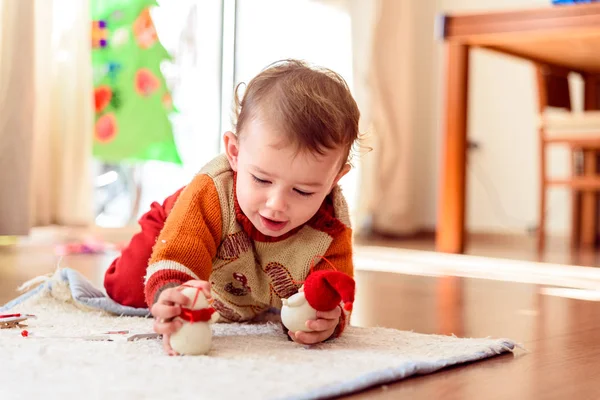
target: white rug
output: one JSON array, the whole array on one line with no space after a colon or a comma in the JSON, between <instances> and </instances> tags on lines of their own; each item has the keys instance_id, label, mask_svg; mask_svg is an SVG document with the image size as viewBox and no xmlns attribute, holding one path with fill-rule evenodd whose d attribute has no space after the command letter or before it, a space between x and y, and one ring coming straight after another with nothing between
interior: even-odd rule
<instances>
[{"instance_id":1,"label":"white rug","mask_svg":"<svg viewBox=\"0 0 600 400\"><path fill-rule=\"evenodd\" d=\"M208 356L190 357L170 357L164 354L159 339L148 339L131 342L123 341L88 341L78 337L111 330L151 331L152 320L140 317L115 317L105 312L86 308L72 299L66 282L56 283L38 291L11 308L10 312L35 314L37 318L28 321L29 338L21 337L21 329L0 329L0 399L74 398L97 399L273 399L312 399L351 393L375 385L392 382L417 374L428 374L448 366L482 359L513 350L516 344L509 340L481 339L461 339L453 337L426 335L389 329L350 327L340 339L311 347L302 346L288 341L277 323L214 325L213 349Z\"/></svg>"}]
</instances>

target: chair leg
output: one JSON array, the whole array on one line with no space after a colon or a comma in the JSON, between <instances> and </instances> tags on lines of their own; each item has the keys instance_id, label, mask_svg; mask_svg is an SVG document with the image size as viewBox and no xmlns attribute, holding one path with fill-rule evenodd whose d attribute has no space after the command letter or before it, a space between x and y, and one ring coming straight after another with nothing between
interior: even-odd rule
<instances>
[{"instance_id":1,"label":"chair leg","mask_svg":"<svg viewBox=\"0 0 600 400\"><path fill-rule=\"evenodd\" d=\"M546 151L545 144L542 139L540 142L540 180L539 184L540 189L539 198L539 224L537 232L537 246L540 253L545 249L546 219Z\"/></svg>"},{"instance_id":2,"label":"chair leg","mask_svg":"<svg viewBox=\"0 0 600 400\"><path fill-rule=\"evenodd\" d=\"M572 203L571 208L571 228L570 243L571 249L575 249L579 247L580 241L581 215L581 192L572 189L571 194L571 199ZM581 174L581 153L579 149L571 148L571 167L570 176L573 178Z\"/></svg>"},{"instance_id":3,"label":"chair leg","mask_svg":"<svg viewBox=\"0 0 600 400\"><path fill-rule=\"evenodd\" d=\"M545 250L546 232L546 183L542 179L540 191L539 212L539 224L537 233L538 235L537 239L538 245L538 251L541 252Z\"/></svg>"}]
</instances>

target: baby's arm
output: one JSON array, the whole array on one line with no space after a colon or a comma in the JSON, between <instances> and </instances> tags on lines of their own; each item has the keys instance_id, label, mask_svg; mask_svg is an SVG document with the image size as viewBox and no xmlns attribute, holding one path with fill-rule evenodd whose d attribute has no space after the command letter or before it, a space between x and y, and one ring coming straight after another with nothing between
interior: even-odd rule
<instances>
[{"instance_id":1,"label":"baby's arm","mask_svg":"<svg viewBox=\"0 0 600 400\"><path fill-rule=\"evenodd\" d=\"M199 173L181 194L167 219L154 247L145 278L145 295L147 304L151 307L158 299L162 291L169 288L176 287L190 280L199 280L208 281L212 267L212 262L221 239L222 229L221 209L218 194L211 178Z\"/></svg>"},{"instance_id":2,"label":"baby's arm","mask_svg":"<svg viewBox=\"0 0 600 400\"><path fill-rule=\"evenodd\" d=\"M353 251L353 246L352 231L350 227L345 227L345 229L335 237L333 242L324 256L327 261L321 260L315 268L316 270L323 269L331 269L331 266L326 262L328 261L340 272L344 273L354 278ZM344 330L350 323L351 311L344 310L343 303L339 308L341 312L339 323L336 328L332 336L334 338L340 336Z\"/></svg>"},{"instance_id":3,"label":"baby's arm","mask_svg":"<svg viewBox=\"0 0 600 400\"><path fill-rule=\"evenodd\" d=\"M314 330L314 332L297 332L290 336L293 340L300 343L309 344L321 342L331 338L339 337L349 323L350 319L351 311L343 310L343 304L330 311L321 312L317 312L317 319L308 323L308 327ZM354 273L352 254L352 229L346 226L345 229L334 236L333 241L323 258L328 261L322 260L315 266L315 270L332 270L330 263L339 271L353 277Z\"/></svg>"},{"instance_id":4,"label":"baby's arm","mask_svg":"<svg viewBox=\"0 0 600 400\"><path fill-rule=\"evenodd\" d=\"M207 175L198 175L181 194L166 221L153 249L153 253L150 259L145 280L145 297L155 319L154 330L163 335L163 346L168 354L175 355L170 345L170 335L181 327L181 322L174 318L181 313L181 308L187 306L188 299L179 292L180 285L185 283L202 288L208 299L210 295L210 285L208 281L212 268L212 262L221 239L222 225L220 205L218 194L212 180Z\"/></svg>"},{"instance_id":5,"label":"baby's arm","mask_svg":"<svg viewBox=\"0 0 600 400\"><path fill-rule=\"evenodd\" d=\"M344 273L354 278L353 253L353 248L352 229L348 227L344 227L344 230L334 236L333 241L323 257L316 265L314 269L317 270L332 270L330 263L334 266L337 271Z\"/></svg>"},{"instance_id":6,"label":"baby's arm","mask_svg":"<svg viewBox=\"0 0 600 400\"><path fill-rule=\"evenodd\" d=\"M315 267L316 270L326 269L331 269L330 262L338 271L354 277L353 252L353 247L352 229L346 226L343 231L337 234L324 256L327 261L321 260ZM339 322L332 336L333 337L339 337L350 321L351 312L344 309L342 304Z\"/></svg>"}]
</instances>

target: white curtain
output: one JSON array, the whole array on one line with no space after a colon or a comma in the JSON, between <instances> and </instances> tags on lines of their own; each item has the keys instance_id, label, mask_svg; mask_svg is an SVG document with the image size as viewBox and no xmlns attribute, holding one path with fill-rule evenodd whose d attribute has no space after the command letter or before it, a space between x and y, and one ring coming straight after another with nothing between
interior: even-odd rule
<instances>
[{"instance_id":1,"label":"white curtain","mask_svg":"<svg viewBox=\"0 0 600 400\"><path fill-rule=\"evenodd\" d=\"M370 80L370 110L373 134L375 139L373 157L373 167L370 177L373 187L370 191L370 208L373 228L376 232L392 235L405 235L414 233L418 228L417 216L415 212L415 175L414 165L416 132L415 127L415 75L413 26L415 22L411 14L412 0L379 0L373 27L372 45L369 74Z\"/></svg>"},{"instance_id":2,"label":"white curtain","mask_svg":"<svg viewBox=\"0 0 600 400\"><path fill-rule=\"evenodd\" d=\"M3 189L0 195L0 234L26 234L31 226L50 225L87 225L93 221L91 167L91 146L93 123L93 99L91 57L91 27L88 1L50 0L0 0L0 107L3 111L0 117L0 144L2 152L0 179Z\"/></svg>"},{"instance_id":3,"label":"white curtain","mask_svg":"<svg viewBox=\"0 0 600 400\"><path fill-rule=\"evenodd\" d=\"M364 148L372 148L372 152L363 152L360 158L361 168L360 193L357 220L359 230L368 233L372 231L389 235L399 236L412 234L422 227L423 218L419 213L417 204L419 196L414 188L419 185L417 181L415 141L419 133L415 116L415 95L419 89L416 79L417 74L414 57L417 50L415 30L416 3L411 0L377 0L373 1L357 0L320 0L327 3L346 7L352 19L354 91L361 113L361 132L366 133Z\"/></svg>"},{"instance_id":4,"label":"white curtain","mask_svg":"<svg viewBox=\"0 0 600 400\"><path fill-rule=\"evenodd\" d=\"M34 84L33 80L34 68L32 64L34 35L33 2L27 1L0 0L0 172L0 235L20 235L28 233L29 223L28 201L30 197L30 182L33 126L32 117L32 106L34 102Z\"/></svg>"}]
</instances>

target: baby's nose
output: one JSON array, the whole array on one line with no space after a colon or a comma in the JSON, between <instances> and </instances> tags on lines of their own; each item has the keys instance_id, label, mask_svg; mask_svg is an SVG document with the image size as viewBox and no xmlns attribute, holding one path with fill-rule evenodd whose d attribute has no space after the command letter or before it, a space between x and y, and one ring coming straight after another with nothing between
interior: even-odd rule
<instances>
[{"instance_id":1,"label":"baby's nose","mask_svg":"<svg viewBox=\"0 0 600 400\"><path fill-rule=\"evenodd\" d=\"M267 207L272 210L275 211L281 212L285 211L286 207L286 202L284 196L278 193L273 193L269 198L267 202Z\"/></svg>"}]
</instances>

